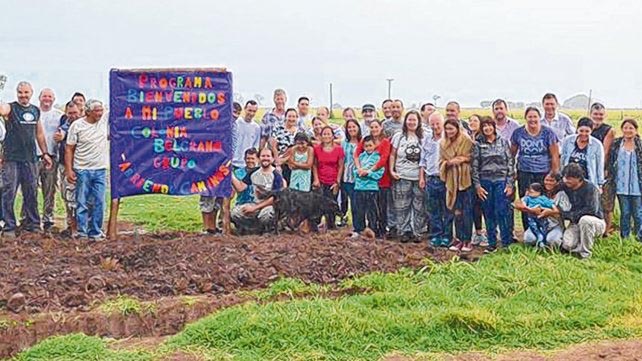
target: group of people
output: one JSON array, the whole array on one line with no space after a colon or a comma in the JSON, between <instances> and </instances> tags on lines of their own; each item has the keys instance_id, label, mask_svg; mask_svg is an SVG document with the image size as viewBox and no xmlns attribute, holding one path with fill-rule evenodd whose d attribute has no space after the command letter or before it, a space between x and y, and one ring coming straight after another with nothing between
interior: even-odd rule
<instances>
[{"instance_id":1,"label":"group of people","mask_svg":"<svg viewBox=\"0 0 642 361\"><path fill-rule=\"evenodd\" d=\"M71 236L99 240L106 238L102 230L107 173L109 166L109 153L107 119L102 102L95 100L87 101L82 93L76 92L65 105L64 113L53 107L56 98L53 89L43 88L38 95L39 106L31 104L34 91L31 84L23 81L17 84L17 101L9 103L0 103L0 138L2 142L1 192L0 220L4 223L2 229L2 238L15 238L17 232L32 232L49 231L54 225L54 207L56 190L60 189L65 206L67 227L63 232ZM14 208L19 187L23 198L19 224L16 219ZM41 218L38 206L38 188L42 191L44 203Z\"/></svg>"},{"instance_id":2,"label":"group of people","mask_svg":"<svg viewBox=\"0 0 642 361\"><path fill-rule=\"evenodd\" d=\"M345 225L349 211L352 219L353 237L358 238L366 228L371 229L377 238L398 239L402 242L417 242L425 238L435 247L446 247L453 251L468 252L478 245L490 253L515 242L514 209L521 211L525 243L539 247L560 248L582 258L589 257L596 238L611 232L615 195L621 207L620 233L623 238L633 234L642 240L642 166L642 148L635 119L625 119L621 124L623 136L615 139L615 130L605 122L607 109L600 103L592 104L589 116L580 118L576 124L560 111L556 95L549 93L542 98L542 110L531 106L524 111L524 126L508 116L508 104L500 98L492 103L492 117L475 115L466 120L460 119L460 105L453 101L447 104L443 116L432 103L423 104L420 110L405 111L402 100L386 100L381 104L384 120L377 120L377 108L371 104L362 105L360 121L352 108L343 109L343 127L330 122L330 109L321 106L312 117L308 97L299 97L296 108L286 108L287 97L282 89L274 91L274 106L256 123L257 102L248 101L243 108L237 103L234 132L233 185L238 195L231 213L232 222L241 233L266 231L273 226L272 193L286 187L301 192L318 191L340 203L340 215L326 215L321 226L332 228ZM205 216L212 208L200 207ZM202 204L217 202L202 199Z\"/></svg>"},{"instance_id":3,"label":"group of people","mask_svg":"<svg viewBox=\"0 0 642 361\"><path fill-rule=\"evenodd\" d=\"M399 239L403 242L416 242L426 237L434 247L447 247L454 251L469 252L478 244L489 253L515 242L514 209L521 211L525 243L541 247L558 247L584 258L589 257L596 238L613 231L612 220L616 195L621 209L620 236L642 238L642 143L638 135L638 124L633 118L621 121L622 137L615 138L615 130L605 122L607 109L599 102L591 105L589 116L577 120L577 128L568 116L558 111L559 105L556 95L549 93L542 98L542 111L535 107L526 108L522 127L508 116L508 104L500 98L492 102L493 117L474 115L462 121L458 102L448 102L443 116L432 103L425 103L420 110L404 111L403 101L387 99L381 105L384 120L377 119L377 109L372 103L361 106L361 121L352 107L343 110L343 127L330 121L331 110L322 106L311 115L309 97L299 97L296 108L286 108L287 96L281 88L274 91L274 107L256 122L257 102L233 103L233 125L232 184L236 195L230 218L239 233L263 232L274 225L273 193L287 187L298 192L319 192L340 205L340 214L326 214L315 227L332 228L346 226L350 211L354 239L369 227L377 238ZM18 228L14 208L18 186L23 196L19 230L29 232L52 228L56 187L60 188L67 215L67 233L81 238L102 239L106 173L109 166L107 117L101 102L76 93L61 112L53 108L55 94L50 88L41 89L38 107L30 103L34 88L26 81L17 85L17 101L0 105L0 138L3 142L1 207L4 237L13 237ZM220 233L216 219L224 200L201 195L199 204L206 233ZM38 184L45 200L41 219L37 204Z\"/></svg>"}]
</instances>

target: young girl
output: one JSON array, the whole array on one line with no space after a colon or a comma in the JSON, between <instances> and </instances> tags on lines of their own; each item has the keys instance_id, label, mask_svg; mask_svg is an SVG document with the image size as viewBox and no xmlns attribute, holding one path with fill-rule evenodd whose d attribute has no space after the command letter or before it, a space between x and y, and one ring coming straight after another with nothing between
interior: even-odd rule
<instances>
[{"instance_id":1,"label":"young girl","mask_svg":"<svg viewBox=\"0 0 642 361\"><path fill-rule=\"evenodd\" d=\"M288 164L291 170L289 188L300 191L307 192L311 190L311 171L314 160L313 148L309 144L309 139L306 134L301 132L296 134L294 141L295 145L292 150L288 160Z\"/></svg>"}]
</instances>

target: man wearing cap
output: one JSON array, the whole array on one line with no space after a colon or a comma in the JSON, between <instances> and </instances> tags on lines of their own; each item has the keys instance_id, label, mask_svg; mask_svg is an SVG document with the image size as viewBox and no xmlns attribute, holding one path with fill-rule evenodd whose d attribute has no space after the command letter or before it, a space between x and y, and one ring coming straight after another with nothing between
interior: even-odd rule
<instances>
[{"instance_id":1,"label":"man wearing cap","mask_svg":"<svg viewBox=\"0 0 642 361\"><path fill-rule=\"evenodd\" d=\"M376 119L376 109L374 105L370 104L364 104L361 111L363 120L360 124L361 132L363 137L370 135L370 125L372 121Z\"/></svg>"}]
</instances>

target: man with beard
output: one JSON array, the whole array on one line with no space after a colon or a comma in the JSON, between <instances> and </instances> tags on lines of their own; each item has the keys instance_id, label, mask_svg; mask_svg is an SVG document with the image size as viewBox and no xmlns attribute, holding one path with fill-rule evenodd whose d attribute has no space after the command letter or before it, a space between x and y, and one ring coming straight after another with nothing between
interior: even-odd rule
<instances>
[{"instance_id":1,"label":"man with beard","mask_svg":"<svg viewBox=\"0 0 642 361\"><path fill-rule=\"evenodd\" d=\"M398 132L402 130L403 124L403 111L404 113L403 102L399 99L397 99L392 102L391 109L391 118L383 122L382 126L386 137L391 138Z\"/></svg>"},{"instance_id":2,"label":"man with beard","mask_svg":"<svg viewBox=\"0 0 642 361\"><path fill-rule=\"evenodd\" d=\"M240 207L235 207L231 214L232 222L245 232L250 231L263 231L268 229L274 225L274 212L273 205L274 199L269 192L281 190L285 187L285 182L283 178L273 165L274 157L271 148L262 148L259 153L260 163L260 167L253 170L248 171L244 179L240 180L233 174L232 179L232 184L236 192L240 193L243 192L251 186L254 191L254 198L253 202L245 204Z\"/></svg>"},{"instance_id":3,"label":"man with beard","mask_svg":"<svg viewBox=\"0 0 642 361\"><path fill-rule=\"evenodd\" d=\"M38 213L37 194L37 183L38 167L36 149L36 143L42 153L42 159L46 167L51 168L52 160L47 148L43 126L40 120L40 110L29 102L34 92L31 84L23 81L17 85L17 101L7 104L0 104L0 116L7 118L6 127L6 138L4 144L4 154L2 204L5 225L3 236L7 238L15 238L16 222L14 207L18 186L20 186L23 194L23 205L26 223L21 225L23 230L29 232L37 232L40 228L40 218Z\"/></svg>"},{"instance_id":4,"label":"man with beard","mask_svg":"<svg viewBox=\"0 0 642 361\"><path fill-rule=\"evenodd\" d=\"M506 140L510 142L513 132L520 126L517 121L507 116L508 110L508 106L506 102L502 99L496 99L491 106L496 124L496 129L498 134L501 138Z\"/></svg>"}]
</instances>

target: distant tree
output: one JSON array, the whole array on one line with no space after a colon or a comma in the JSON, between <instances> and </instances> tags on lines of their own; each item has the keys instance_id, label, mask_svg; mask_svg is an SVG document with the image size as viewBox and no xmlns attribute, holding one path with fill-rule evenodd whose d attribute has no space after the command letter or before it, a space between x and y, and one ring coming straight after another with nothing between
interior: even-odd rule
<instances>
[{"instance_id":1,"label":"distant tree","mask_svg":"<svg viewBox=\"0 0 642 361\"><path fill-rule=\"evenodd\" d=\"M490 108L490 107L492 104L492 102L490 101L485 100L485 101L480 102L480 106L483 108Z\"/></svg>"},{"instance_id":2,"label":"distant tree","mask_svg":"<svg viewBox=\"0 0 642 361\"><path fill-rule=\"evenodd\" d=\"M236 91L233 95L234 101L240 103L238 104L243 104L244 102L244 98L242 94L240 93L236 93Z\"/></svg>"}]
</instances>

